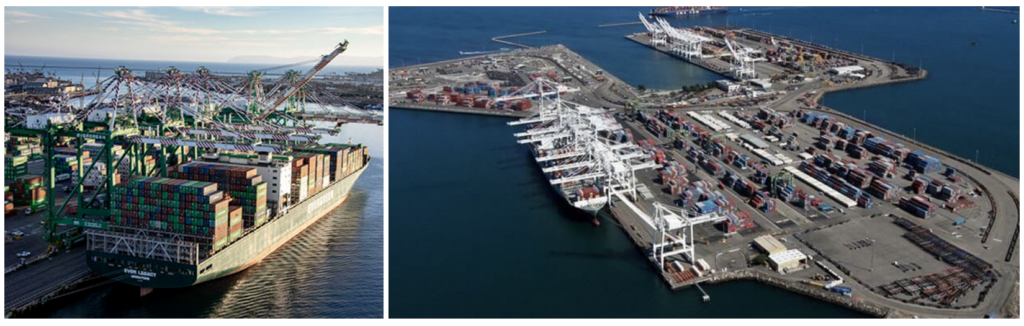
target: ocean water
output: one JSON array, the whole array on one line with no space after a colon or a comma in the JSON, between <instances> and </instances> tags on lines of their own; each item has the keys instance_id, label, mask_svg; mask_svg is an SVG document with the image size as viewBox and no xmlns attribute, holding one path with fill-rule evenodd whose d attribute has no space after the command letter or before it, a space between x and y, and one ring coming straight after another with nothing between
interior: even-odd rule
<instances>
[{"instance_id":1,"label":"ocean water","mask_svg":"<svg viewBox=\"0 0 1024 326\"><path fill-rule=\"evenodd\" d=\"M897 132L913 137L915 127L917 139L969 159L974 159L976 152L981 163L1012 176L1019 176L1019 52L1020 26L1010 23L1020 15L981 11L979 7L926 8L816 7L735 7L727 14L670 19L672 26L734 26L754 28L913 65L921 65L930 72L929 78L923 81L833 93L825 97L825 105ZM531 46L563 44L630 84L665 89L712 81L722 77L624 39L623 35L643 31L643 25L597 28L602 24L638 21L637 12L647 13L651 8L596 7L590 8L396 8L390 9L389 62L392 68L459 57L459 51L491 51L510 46L490 41L495 36L547 30L544 34L508 39ZM487 17L483 19L422 19L422 17Z\"/></svg>"},{"instance_id":2,"label":"ocean water","mask_svg":"<svg viewBox=\"0 0 1024 326\"><path fill-rule=\"evenodd\" d=\"M608 222L596 229L570 209L549 188L524 147L516 144L506 118L400 110L389 112L390 194L390 222L389 316L396 317L646 317L738 318L781 317L796 318L867 317L859 313L751 281L706 286L713 302L704 304L695 289L673 292L657 277L644 256L621 229ZM972 159L978 146L982 163L1011 175L1018 175L1018 115L1019 27L1010 23L1017 15L982 12L976 8L735 8L728 14L670 20L674 26L732 25L758 28L859 52L887 58L895 51L897 60L922 65L932 73L928 81L829 94L824 104L910 136L915 125L918 139ZM625 34L641 31L640 24L598 29L600 24L636 21L637 12L646 12L651 8L397 8L389 10L390 66L394 67L458 58L460 51L492 51L509 46L489 41L496 36L545 30L543 34L509 40L533 46L564 44L629 83L654 88L671 88L723 78L624 39ZM985 92L955 92L982 88Z\"/></svg>"},{"instance_id":3,"label":"ocean water","mask_svg":"<svg viewBox=\"0 0 1024 326\"><path fill-rule=\"evenodd\" d=\"M138 288L118 283L97 288L53 303L32 317L79 318L97 317L102 318L384 318L384 246L384 158L376 153L383 152L382 148L370 149L375 159L355 184L346 202L253 267L231 276L183 289L158 289L147 297L138 298ZM352 125L361 127L346 129L344 133L322 142L346 142L348 138L383 139L383 127Z\"/></svg>"},{"instance_id":4,"label":"ocean water","mask_svg":"<svg viewBox=\"0 0 1024 326\"><path fill-rule=\"evenodd\" d=\"M123 66L133 70L137 76L144 76L146 71L164 72L166 68L173 66L184 73L192 73L200 66L206 67L211 73L229 75L243 75L254 70L264 70L268 75L281 74L289 70L297 70L305 72L313 65L308 65L267 70L265 69L284 66L280 64L262 64L211 62L192 62L188 61L178 62L138 60L99 59L4 55L4 69L8 72L43 70L60 78L82 83L87 88L96 84L97 76L100 80L113 75L113 68ZM341 74L349 72L365 73L375 71L379 67L351 66L345 66L334 64L330 64L323 69L321 73L326 74L332 73Z\"/></svg>"}]
</instances>

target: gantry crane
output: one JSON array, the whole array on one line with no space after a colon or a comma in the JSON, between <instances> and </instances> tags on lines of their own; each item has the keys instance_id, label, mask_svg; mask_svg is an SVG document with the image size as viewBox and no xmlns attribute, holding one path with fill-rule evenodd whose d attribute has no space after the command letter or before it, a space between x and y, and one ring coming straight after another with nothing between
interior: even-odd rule
<instances>
[{"instance_id":1,"label":"gantry crane","mask_svg":"<svg viewBox=\"0 0 1024 326\"><path fill-rule=\"evenodd\" d=\"M263 73L257 71L249 75L241 85L228 85L224 77L214 76L203 66L191 74L185 74L173 66L163 70L166 74L154 81L146 81L136 77L131 69L122 66L114 69L114 74L95 85L96 95L90 103L75 107L64 101L47 108L10 110L6 115L6 128L12 137L39 137L44 151L44 157L54 157L58 140L73 139L78 167L72 177L69 197L61 202L56 201L55 181L56 169L52 160L45 159L42 173L46 204L44 239L54 245L71 245L84 239L82 228L108 229L111 214L115 172L127 163L127 175L167 176L169 157L196 158L207 152L228 151L243 153L281 153L285 142L315 142L323 135L336 135L339 129L314 127L310 121L331 121L341 123L383 123L379 116L348 110L306 111L306 102L315 100L303 91L305 85L332 60L347 49L348 40L337 46L303 76L292 70L270 93L271 104L265 104L268 100L262 84ZM87 196L83 182L86 176L99 169L98 165L105 167L106 174L94 193ZM91 164L83 164L83 144L92 141L104 144ZM47 118L43 125L28 125L29 120ZM114 146L122 146L124 154L115 156ZM77 202L77 212L68 213L73 200ZM60 225L73 226L68 231L58 232ZM284 110L277 110L286 101L290 106ZM155 159L156 165L146 165L147 159Z\"/></svg>"}]
</instances>

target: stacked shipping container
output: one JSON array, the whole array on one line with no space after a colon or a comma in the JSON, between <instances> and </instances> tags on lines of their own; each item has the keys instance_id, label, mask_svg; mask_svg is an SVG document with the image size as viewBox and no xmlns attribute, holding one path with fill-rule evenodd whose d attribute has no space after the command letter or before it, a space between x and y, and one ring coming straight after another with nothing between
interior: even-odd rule
<instances>
[{"instance_id":1,"label":"stacked shipping container","mask_svg":"<svg viewBox=\"0 0 1024 326\"><path fill-rule=\"evenodd\" d=\"M115 208L109 222L116 225L189 235L206 252L219 250L228 243L230 213L229 208L230 201L215 183L180 179L137 176L127 180L119 187L115 187L112 202Z\"/></svg>"},{"instance_id":2,"label":"stacked shipping container","mask_svg":"<svg viewBox=\"0 0 1024 326\"><path fill-rule=\"evenodd\" d=\"M28 206L34 211L42 210L45 206L45 200L46 192L43 187L43 176L28 175L16 178L14 183L10 186L10 190L13 194L14 205L19 206Z\"/></svg>"},{"instance_id":3,"label":"stacked shipping container","mask_svg":"<svg viewBox=\"0 0 1024 326\"><path fill-rule=\"evenodd\" d=\"M219 189L232 198L230 205L240 207L245 228L257 227L265 223L268 217L267 202L267 184L254 168L229 165L223 165L215 163L193 162L177 166L176 170L169 173L172 178L211 182L216 183Z\"/></svg>"}]
</instances>

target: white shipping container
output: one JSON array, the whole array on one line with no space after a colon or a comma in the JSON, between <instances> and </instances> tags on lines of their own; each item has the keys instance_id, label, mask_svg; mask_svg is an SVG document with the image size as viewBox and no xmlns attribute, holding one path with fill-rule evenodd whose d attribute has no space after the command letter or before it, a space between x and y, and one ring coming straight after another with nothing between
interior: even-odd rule
<instances>
[{"instance_id":1,"label":"white shipping container","mask_svg":"<svg viewBox=\"0 0 1024 326\"><path fill-rule=\"evenodd\" d=\"M45 114L40 114L28 116L26 128L31 129L42 130L52 124L63 124L71 122L74 120L74 115L67 113L49 113Z\"/></svg>"},{"instance_id":2,"label":"white shipping container","mask_svg":"<svg viewBox=\"0 0 1024 326\"><path fill-rule=\"evenodd\" d=\"M301 201L305 199L308 195L309 194L308 190L309 178L307 175L306 177L302 177L299 181L299 201Z\"/></svg>"},{"instance_id":3,"label":"white shipping container","mask_svg":"<svg viewBox=\"0 0 1024 326\"><path fill-rule=\"evenodd\" d=\"M86 120L90 122L95 122L100 123L105 122L114 116L114 109L97 109L92 112L88 115Z\"/></svg>"}]
</instances>

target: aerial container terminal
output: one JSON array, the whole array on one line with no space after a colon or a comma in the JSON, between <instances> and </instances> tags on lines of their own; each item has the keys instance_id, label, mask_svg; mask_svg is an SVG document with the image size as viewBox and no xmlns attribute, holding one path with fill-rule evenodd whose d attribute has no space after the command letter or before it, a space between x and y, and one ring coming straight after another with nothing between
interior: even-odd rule
<instances>
[{"instance_id":1,"label":"aerial container terminal","mask_svg":"<svg viewBox=\"0 0 1024 326\"><path fill-rule=\"evenodd\" d=\"M6 215L41 212L48 254L84 244L86 263L93 273L107 279L138 286L143 295L155 288L187 287L236 273L254 265L342 203L371 160L366 145L345 143L318 144L325 135L337 135L344 123L383 124L382 116L351 107L322 105L316 97L319 91L310 81L349 46L347 40L319 59L306 73L290 69L271 85L264 85L266 70L253 71L241 78L226 78L201 67L189 74L171 67L157 77L139 77L130 68L118 67L110 77L97 83L90 100L65 100L51 106L6 108L5 181ZM29 175L28 162L42 160L42 175Z\"/></svg>"},{"instance_id":2,"label":"aerial container terminal","mask_svg":"<svg viewBox=\"0 0 1024 326\"><path fill-rule=\"evenodd\" d=\"M700 67L721 76L716 81L670 89L652 89L628 83L564 45L531 46L520 44L518 50L396 68L389 71L390 108L504 117L528 164L534 165L544 181L536 185L579 214L563 214L571 221L583 216L589 224L620 227L670 290L697 289L703 301L710 301L715 291L706 292L699 286L745 279L761 282L880 317L933 317L1015 315L1002 310L1017 305L1019 216L1018 179L977 163L980 157L961 157L917 140L916 129L906 134L876 126L869 113L849 114L821 105L822 98L829 92L919 81L928 78L928 71L915 66L754 29L713 26L676 27L665 18L633 13L642 29L625 35L627 42Z\"/></svg>"}]
</instances>

